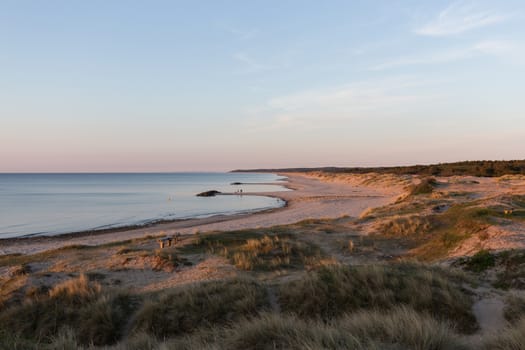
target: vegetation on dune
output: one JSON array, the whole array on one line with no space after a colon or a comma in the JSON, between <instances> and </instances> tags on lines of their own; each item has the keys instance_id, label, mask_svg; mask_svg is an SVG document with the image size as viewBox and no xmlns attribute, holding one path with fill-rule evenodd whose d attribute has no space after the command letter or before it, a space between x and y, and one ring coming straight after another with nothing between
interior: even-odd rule
<instances>
[{"instance_id":1,"label":"vegetation on dune","mask_svg":"<svg viewBox=\"0 0 525 350\"><path fill-rule=\"evenodd\" d=\"M513 326L507 328L499 332L487 337L484 342L483 348L487 350L518 350L525 349L525 317L520 320Z\"/></svg>"},{"instance_id":2,"label":"vegetation on dune","mask_svg":"<svg viewBox=\"0 0 525 350\"><path fill-rule=\"evenodd\" d=\"M175 349L179 350L204 349L256 349L260 350L287 349L337 349L376 350L385 349L442 350L467 349L460 338L448 323L440 322L429 316L405 307L397 307L387 312L365 311L344 315L327 323L314 320L305 320L292 315L285 315L265 313L253 318L243 319L231 324L210 329L201 329L187 336L171 338L159 338L147 333L137 333L118 344L109 348L114 350L127 349ZM46 348L52 349L76 349L83 348L74 332L66 329L57 335ZM16 344L25 349L36 348L33 343L28 343L21 340ZM14 345L12 338L2 338L0 345Z\"/></svg>"},{"instance_id":3,"label":"vegetation on dune","mask_svg":"<svg viewBox=\"0 0 525 350\"><path fill-rule=\"evenodd\" d=\"M521 295L517 295L513 294L508 297L505 301L504 316L506 320L513 324L518 323L520 319L525 318L525 296Z\"/></svg>"},{"instance_id":4,"label":"vegetation on dune","mask_svg":"<svg viewBox=\"0 0 525 350\"><path fill-rule=\"evenodd\" d=\"M312 168L293 168L236 170L234 171L251 172L300 172L321 171L327 173L338 173L359 174L374 173L404 175L437 176L464 176L495 177L518 174L525 175L525 160L497 161L484 160L480 161L467 161L452 163L444 163L429 165L421 165L388 167L352 168L334 167Z\"/></svg>"},{"instance_id":5,"label":"vegetation on dune","mask_svg":"<svg viewBox=\"0 0 525 350\"><path fill-rule=\"evenodd\" d=\"M29 297L21 304L12 306L0 313L0 330L12 339L21 339L47 343L64 328L73 328L80 343L100 345L114 343L120 339L127 321L130 317L139 301L137 297L124 292L103 293L99 284L88 280L85 275L80 276L57 285L44 294Z\"/></svg>"},{"instance_id":6,"label":"vegetation on dune","mask_svg":"<svg viewBox=\"0 0 525 350\"><path fill-rule=\"evenodd\" d=\"M362 309L390 309L396 306L405 305L430 314L435 317L456 323L458 327L464 331L473 331L476 327L476 321L471 311L472 301L469 295L460 286L461 279L441 269L405 263L386 265L346 266L325 267L301 280L289 282L281 285L279 297L283 310L296 314L302 317L319 317L328 320L341 315L346 312L351 312Z\"/></svg>"},{"instance_id":7,"label":"vegetation on dune","mask_svg":"<svg viewBox=\"0 0 525 350\"><path fill-rule=\"evenodd\" d=\"M279 234L269 232L261 233L257 230L246 230L242 231L204 235L200 236L190 249L203 248L211 253L220 255L230 260L232 264L241 269L246 270L261 270L265 271L286 268L299 268L314 265L324 256L319 248L311 243L298 240L294 235L285 233Z\"/></svg>"},{"instance_id":8,"label":"vegetation on dune","mask_svg":"<svg viewBox=\"0 0 525 350\"><path fill-rule=\"evenodd\" d=\"M481 272L486 270L494 266L496 262L495 256L486 250L481 250L465 261L465 265L466 269L476 272Z\"/></svg>"},{"instance_id":9,"label":"vegetation on dune","mask_svg":"<svg viewBox=\"0 0 525 350\"><path fill-rule=\"evenodd\" d=\"M318 321L301 319L294 316L269 314L221 329L211 334L200 334L167 344L170 349L195 349L199 348L218 349L352 349L360 350L387 349L464 349L456 334L448 325L416 312L408 308L400 307L384 313L372 311L345 315L328 323L323 323Z\"/></svg>"},{"instance_id":10,"label":"vegetation on dune","mask_svg":"<svg viewBox=\"0 0 525 350\"><path fill-rule=\"evenodd\" d=\"M437 181L433 178L425 178L421 180L419 184L415 185L412 186L409 191L410 195L414 196L417 195L428 194L433 192L435 187L437 186Z\"/></svg>"},{"instance_id":11,"label":"vegetation on dune","mask_svg":"<svg viewBox=\"0 0 525 350\"><path fill-rule=\"evenodd\" d=\"M200 233L173 246L160 249L153 236L147 241L116 242L103 246L74 246L37 254L0 257L0 349L265 349L478 349L521 349L525 344L525 297L514 289L525 289L525 250L498 252L483 250L472 256L456 260L452 267L438 267L430 264L398 261L406 257L427 261L440 260L467 238L483 235L489 225L515 225L521 210L525 210L525 196L505 195L485 207L482 201L463 198L457 201L435 192L436 183L429 178L424 186L403 201L371 211L362 219L310 219L291 225L225 232ZM127 273L126 269L136 268L154 276L155 286L161 286L160 277L170 279L181 271L196 270L211 254L223 257L236 267L226 266L228 273L237 273L238 277L194 283L150 292L116 289L113 281ZM475 290L470 288L475 281L512 291L497 291L506 295L504 314L510 325L496 335L489 336L474 347L469 335L479 327L472 311ZM80 266L86 260L91 265L79 276L72 267ZM360 235L362 228L374 230L376 234ZM105 262L94 263L97 256L104 256ZM510 207L516 210L506 215L503 210ZM209 275L205 279L223 275ZM330 258L331 264L323 266Z\"/></svg>"},{"instance_id":12,"label":"vegetation on dune","mask_svg":"<svg viewBox=\"0 0 525 350\"><path fill-rule=\"evenodd\" d=\"M497 275L497 279L494 285L499 288L506 289L512 288L517 289L521 289L525 288L525 250L509 250L511 251L506 251L496 254L496 266L501 268Z\"/></svg>"},{"instance_id":13,"label":"vegetation on dune","mask_svg":"<svg viewBox=\"0 0 525 350\"><path fill-rule=\"evenodd\" d=\"M444 257L449 251L457 246L463 241L477 234L479 234L490 225L491 221L495 214L492 210L485 208L475 207L468 204L460 204L450 207L445 213L429 216L432 223L431 235L426 242L420 242L423 244L413 251L413 255L424 260L433 260Z\"/></svg>"},{"instance_id":14,"label":"vegetation on dune","mask_svg":"<svg viewBox=\"0 0 525 350\"><path fill-rule=\"evenodd\" d=\"M472 256L460 258L454 262L454 266L460 266L466 270L475 272L477 273L490 270L494 272L492 283L494 287L506 290L511 289L521 290L525 288L525 250L520 249L492 252L485 250L481 250Z\"/></svg>"},{"instance_id":15,"label":"vegetation on dune","mask_svg":"<svg viewBox=\"0 0 525 350\"><path fill-rule=\"evenodd\" d=\"M420 215L389 216L385 215L377 226L376 236L391 239L402 239L406 245L411 247L410 256L419 260L428 261L433 261L447 256L448 252L465 240L475 235L482 235L485 229L493 223L494 219L502 215L498 210L476 206L472 201L467 203L452 205L442 212Z\"/></svg>"},{"instance_id":16,"label":"vegetation on dune","mask_svg":"<svg viewBox=\"0 0 525 350\"><path fill-rule=\"evenodd\" d=\"M222 324L241 318L255 315L269 306L266 289L255 281L242 279L232 279L220 281L206 282L191 286L171 289L167 291L160 296L152 298L145 302L135 316L133 327L134 332L143 331L161 338L192 332L199 328Z\"/></svg>"},{"instance_id":17,"label":"vegetation on dune","mask_svg":"<svg viewBox=\"0 0 525 350\"><path fill-rule=\"evenodd\" d=\"M430 218L432 217L417 215L397 217L383 222L379 225L378 229L385 237L412 237L422 235L427 235L435 226L435 222Z\"/></svg>"},{"instance_id":18,"label":"vegetation on dune","mask_svg":"<svg viewBox=\"0 0 525 350\"><path fill-rule=\"evenodd\" d=\"M19 349L93 349L99 346L110 346L104 349L230 349L234 348L257 349L342 349L468 349L466 338L456 332L469 333L476 329L477 324L472 313L472 297L462 286L470 281L467 276L453 269L410 263L323 267L290 281L284 281L277 285L277 296L271 302L270 291L266 285L251 279L239 278L205 282L167 289L160 292L132 294L112 289L108 290L85 276L71 279L26 297L24 301L0 311L0 348ZM523 299L508 299L505 315L513 325L495 337L485 338L483 346L488 349L518 349L523 343ZM489 264L488 270L504 263L520 265L521 257L520 252L494 254L496 266ZM463 266L474 266L473 271L486 264L485 252ZM256 251L267 249L264 237L257 236L256 241L249 243Z\"/></svg>"}]
</instances>

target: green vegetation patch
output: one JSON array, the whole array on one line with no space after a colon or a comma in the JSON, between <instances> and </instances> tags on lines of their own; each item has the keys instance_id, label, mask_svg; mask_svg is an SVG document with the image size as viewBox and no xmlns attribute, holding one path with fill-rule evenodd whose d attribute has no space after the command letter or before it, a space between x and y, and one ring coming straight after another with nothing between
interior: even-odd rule
<instances>
[{"instance_id":1,"label":"green vegetation patch","mask_svg":"<svg viewBox=\"0 0 525 350\"><path fill-rule=\"evenodd\" d=\"M474 331L477 326L475 318L471 312L472 302L470 295L461 288L461 278L441 269L414 264L403 263L390 265L381 265L325 267L316 272L311 274L300 280L286 283L281 286L279 299L283 310L304 317L318 317L328 320L346 313L362 309L391 309L396 306L403 305L412 307L418 310L427 312L438 319L447 320L454 323L458 328L464 331Z\"/></svg>"},{"instance_id":2,"label":"green vegetation patch","mask_svg":"<svg viewBox=\"0 0 525 350\"><path fill-rule=\"evenodd\" d=\"M465 259L464 265L466 269L475 272L482 272L495 266L496 262L496 258L494 254L491 253L487 250L481 250L471 257Z\"/></svg>"}]
</instances>

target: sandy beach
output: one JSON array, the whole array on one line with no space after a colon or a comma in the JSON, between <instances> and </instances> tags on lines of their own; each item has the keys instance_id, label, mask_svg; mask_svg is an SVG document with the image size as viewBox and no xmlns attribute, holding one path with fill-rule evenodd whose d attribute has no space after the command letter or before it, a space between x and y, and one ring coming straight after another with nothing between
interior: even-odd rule
<instances>
[{"instance_id":1,"label":"sandy beach","mask_svg":"<svg viewBox=\"0 0 525 350\"><path fill-rule=\"evenodd\" d=\"M256 213L225 216L216 216L207 218L184 220L158 224L152 226L122 230L114 230L106 233L96 232L88 233L70 234L48 237L37 237L0 240L0 255L13 254L30 254L58 248L69 245L95 245L136 238L148 235L173 234L179 232L183 234L192 234L197 232L222 231L267 227L294 223L305 219L334 218L345 216L356 217L369 208L384 205L393 201L403 193L404 184L400 182L394 183L384 176L375 177L372 183L367 177L359 176L354 176L346 178L329 178L314 174L280 173L288 178L287 186L294 191L280 192L247 193L243 195L259 195L270 196L283 199L288 203L285 207Z\"/></svg>"}]
</instances>

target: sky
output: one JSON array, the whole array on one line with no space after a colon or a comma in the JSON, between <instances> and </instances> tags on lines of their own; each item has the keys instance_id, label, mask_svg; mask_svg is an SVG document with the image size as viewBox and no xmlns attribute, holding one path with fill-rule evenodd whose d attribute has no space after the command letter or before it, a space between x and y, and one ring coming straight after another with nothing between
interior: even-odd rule
<instances>
[{"instance_id":1,"label":"sky","mask_svg":"<svg viewBox=\"0 0 525 350\"><path fill-rule=\"evenodd\" d=\"M254 1L64 0L0 0L0 172L223 171L240 168L405 165L468 160L525 158L525 1L491 1L350 0L338 1L276 0Z\"/></svg>"}]
</instances>

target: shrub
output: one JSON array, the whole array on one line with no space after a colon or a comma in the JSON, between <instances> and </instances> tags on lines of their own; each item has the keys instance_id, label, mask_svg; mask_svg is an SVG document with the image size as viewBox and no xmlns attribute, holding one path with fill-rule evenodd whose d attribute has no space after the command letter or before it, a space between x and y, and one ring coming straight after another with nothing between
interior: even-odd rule
<instances>
[{"instance_id":1,"label":"shrub","mask_svg":"<svg viewBox=\"0 0 525 350\"><path fill-rule=\"evenodd\" d=\"M410 194L414 196L417 195L427 194L432 193L434 189L437 185L437 181L433 178L423 178L419 184L413 186L410 190Z\"/></svg>"},{"instance_id":2,"label":"shrub","mask_svg":"<svg viewBox=\"0 0 525 350\"><path fill-rule=\"evenodd\" d=\"M465 265L467 269L476 272L481 272L495 266L496 259L494 255L487 250L481 250L475 254L466 261Z\"/></svg>"}]
</instances>

